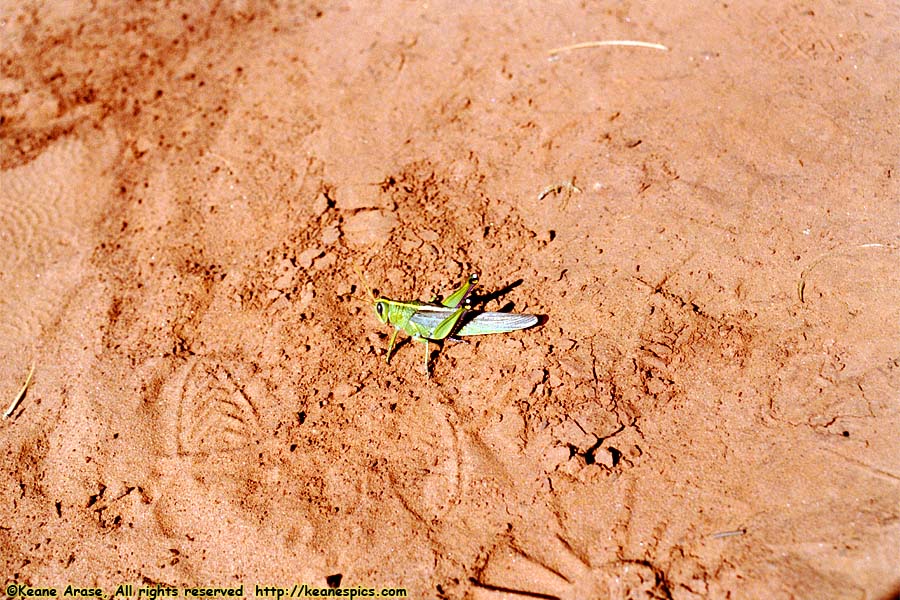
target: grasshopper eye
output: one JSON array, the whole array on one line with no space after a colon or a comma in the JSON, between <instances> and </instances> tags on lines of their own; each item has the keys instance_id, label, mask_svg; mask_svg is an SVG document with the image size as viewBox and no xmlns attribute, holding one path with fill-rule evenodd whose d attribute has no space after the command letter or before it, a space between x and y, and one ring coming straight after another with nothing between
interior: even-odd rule
<instances>
[{"instance_id":1,"label":"grasshopper eye","mask_svg":"<svg viewBox=\"0 0 900 600\"><path fill-rule=\"evenodd\" d=\"M385 308L383 302L377 302L375 306L376 311L379 317L383 317Z\"/></svg>"},{"instance_id":2,"label":"grasshopper eye","mask_svg":"<svg viewBox=\"0 0 900 600\"><path fill-rule=\"evenodd\" d=\"M478 281L479 278L477 273L472 273L469 277L468 281L470 285L475 285Z\"/></svg>"}]
</instances>

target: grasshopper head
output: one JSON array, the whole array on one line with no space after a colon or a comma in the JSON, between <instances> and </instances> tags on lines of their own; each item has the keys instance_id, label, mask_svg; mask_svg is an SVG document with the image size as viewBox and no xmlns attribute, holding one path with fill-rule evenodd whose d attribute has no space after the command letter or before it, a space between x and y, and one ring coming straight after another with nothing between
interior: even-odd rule
<instances>
[{"instance_id":1,"label":"grasshopper head","mask_svg":"<svg viewBox=\"0 0 900 600\"><path fill-rule=\"evenodd\" d=\"M389 324L388 315L388 304L386 300L380 298L375 300L374 308L377 314L382 323Z\"/></svg>"}]
</instances>

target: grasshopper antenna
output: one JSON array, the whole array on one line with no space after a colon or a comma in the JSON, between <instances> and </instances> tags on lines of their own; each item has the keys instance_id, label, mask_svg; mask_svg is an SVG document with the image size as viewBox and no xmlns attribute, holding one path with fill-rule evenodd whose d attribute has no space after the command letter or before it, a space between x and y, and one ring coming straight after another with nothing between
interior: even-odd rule
<instances>
[{"instance_id":1,"label":"grasshopper antenna","mask_svg":"<svg viewBox=\"0 0 900 600\"><path fill-rule=\"evenodd\" d=\"M354 270L365 288L369 296L373 302L376 300L376 297L368 283L367 280L357 265L354 265Z\"/></svg>"}]
</instances>

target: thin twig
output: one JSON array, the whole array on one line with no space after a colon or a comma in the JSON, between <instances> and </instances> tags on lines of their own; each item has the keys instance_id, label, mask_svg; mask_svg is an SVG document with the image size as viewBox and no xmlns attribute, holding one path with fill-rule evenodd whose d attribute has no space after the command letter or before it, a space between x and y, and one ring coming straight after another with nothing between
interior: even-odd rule
<instances>
[{"instance_id":1,"label":"thin twig","mask_svg":"<svg viewBox=\"0 0 900 600\"><path fill-rule=\"evenodd\" d=\"M569 198L574 193L582 193L582 191L579 187L575 185L575 179L574 177L569 180L561 183L548 186L538 195L538 201L541 201L550 194L558 194L564 191L568 192L559 207L563 210L566 208Z\"/></svg>"},{"instance_id":2,"label":"thin twig","mask_svg":"<svg viewBox=\"0 0 900 600\"><path fill-rule=\"evenodd\" d=\"M469 577L469 582L478 587L486 590L498 592L507 595L517 595L529 598L533 598L541 600L560 600L559 596L537 592L490 584L481 582L474 578Z\"/></svg>"},{"instance_id":3,"label":"thin twig","mask_svg":"<svg viewBox=\"0 0 900 600\"><path fill-rule=\"evenodd\" d=\"M13 401L3 416L4 420L8 419L16 409L18 405L24 397L27 389L31 381L35 368L35 363L32 364L30 371L23 385L15 397Z\"/></svg>"},{"instance_id":4,"label":"thin twig","mask_svg":"<svg viewBox=\"0 0 900 600\"><path fill-rule=\"evenodd\" d=\"M731 537L738 536L746 534L746 529L742 528L742 529L721 532L710 535L710 539L719 539Z\"/></svg>"},{"instance_id":5,"label":"thin twig","mask_svg":"<svg viewBox=\"0 0 900 600\"><path fill-rule=\"evenodd\" d=\"M559 193L565 190L570 192L581 193L581 189L574 184L575 180L574 177L569 180L561 183L551 185L544 188L538 196L538 201L542 201L544 198L552 193Z\"/></svg>"},{"instance_id":6,"label":"thin twig","mask_svg":"<svg viewBox=\"0 0 900 600\"><path fill-rule=\"evenodd\" d=\"M669 47L657 43L629 40L604 40L600 41L594 41L578 43L551 49L548 53L550 56L573 50L591 48L611 46L618 46L639 47L659 50L664 51L668 51Z\"/></svg>"}]
</instances>

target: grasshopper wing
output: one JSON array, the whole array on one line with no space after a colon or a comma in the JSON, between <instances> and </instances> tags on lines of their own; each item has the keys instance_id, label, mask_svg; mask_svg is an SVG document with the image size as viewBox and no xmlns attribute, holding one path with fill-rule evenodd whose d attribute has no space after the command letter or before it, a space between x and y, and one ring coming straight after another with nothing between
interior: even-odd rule
<instances>
[{"instance_id":1,"label":"grasshopper wing","mask_svg":"<svg viewBox=\"0 0 900 600\"><path fill-rule=\"evenodd\" d=\"M463 317L461 326L454 334L458 336L469 336L511 332L532 327L540 321L536 315L495 312L475 313L471 318Z\"/></svg>"},{"instance_id":2,"label":"grasshopper wing","mask_svg":"<svg viewBox=\"0 0 900 600\"><path fill-rule=\"evenodd\" d=\"M451 332L452 336L465 336L484 335L510 332L528 328L536 325L540 319L535 315L498 312L481 312L471 311L461 317L459 328ZM410 322L415 324L421 330L428 333L422 336L431 338L436 328L458 309L436 306L423 306L410 318Z\"/></svg>"}]
</instances>

